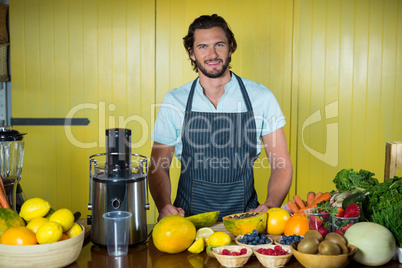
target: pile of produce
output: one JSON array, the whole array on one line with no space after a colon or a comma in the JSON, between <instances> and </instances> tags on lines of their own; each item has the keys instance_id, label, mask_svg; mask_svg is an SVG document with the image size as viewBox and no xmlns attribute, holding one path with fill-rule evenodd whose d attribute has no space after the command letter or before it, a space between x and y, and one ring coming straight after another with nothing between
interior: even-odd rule
<instances>
[{"instance_id":1,"label":"pile of produce","mask_svg":"<svg viewBox=\"0 0 402 268\"><path fill-rule=\"evenodd\" d=\"M397 176L380 183L374 177L374 173L364 170L357 172L352 169L342 169L335 177L333 181L337 190L333 195L343 195L346 193L347 197L342 201L342 207L344 208L351 204L357 204L360 208L360 222L366 221L381 224L391 231L400 246L402 246L402 218L402 178Z\"/></svg>"},{"instance_id":2,"label":"pile of produce","mask_svg":"<svg viewBox=\"0 0 402 268\"><path fill-rule=\"evenodd\" d=\"M295 201L289 200L287 204L289 209L291 210L293 214L300 214L304 215L304 211L310 209L317 207L318 204L324 201L330 201L331 195L329 192L322 193L322 192L315 193L310 191L307 195L307 197L306 201L301 198L297 195L293 195L293 200Z\"/></svg>"},{"instance_id":3,"label":"pile of produce","mask_svg":"<svg viewBox=\"0 0 402 268\"><path fill-rule=\"evenodd\" d=\"M65 208L54 210L47 201L40 198L31 198L25 202L22 206L19 214L10 208L0 208L0 243L11 245L29 245L53 243L74 237L82 232L81 226L75 222L79 217L81 213L77 212L74 215L70 210Z\"/></svg>"}]
</instances>

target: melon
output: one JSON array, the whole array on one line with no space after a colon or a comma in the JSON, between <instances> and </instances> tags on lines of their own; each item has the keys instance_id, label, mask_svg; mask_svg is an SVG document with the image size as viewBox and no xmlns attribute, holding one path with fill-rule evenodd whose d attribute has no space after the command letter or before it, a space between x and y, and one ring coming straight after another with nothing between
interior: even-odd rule
<instances>
[{"instance_id":1,"label":"melon","mask_svg":"<svg viewBox=\"0 0 402 268\"><path fill-rule=\"evenodd\" d=\"M187 249L194 242L196 234L196 229L193 223L185 218L181 216L177 215L170 215L163 218L157 223L153 229L152 236L154 244L157 249L162 252L171 253L178 253L183 251Z\"/></svg>"},{"instance_id":2,"label":"melon","mask_svg":"<svg viewBox=\"0 0 402 268\"><path fill-rule=\"evenodd\" d=\"M199 229L203 227L208 227L215 223L217 221L220 211L214 211L212 212L208 212L190 216L185 218L192 222L196 228L197 229Z\"/></svg>"},{"instance_id":3,"label":"melon","mask_svg":"<svg viewBox=\"0 0 402 268\"><path fill-rule=\"evenodd\" d=\"M247 234L251 234L254 229L261 233L265 231L267 223L267 212L245 212L243 213L238 213L229 215L222 218L226 230L235 236Z\"/></svg>"},{"instance_id":4,"label":"melon","mask_svg":"<svg viewBox=\"0 0 402 268\"><path fill-rule=\"evenodd\" d=\"M0 208L0 236L8 229L12 227L14 227L25 226L25 222L18 214L18 213L13 210L9 208Z\"/></svg>"}]
</instances>

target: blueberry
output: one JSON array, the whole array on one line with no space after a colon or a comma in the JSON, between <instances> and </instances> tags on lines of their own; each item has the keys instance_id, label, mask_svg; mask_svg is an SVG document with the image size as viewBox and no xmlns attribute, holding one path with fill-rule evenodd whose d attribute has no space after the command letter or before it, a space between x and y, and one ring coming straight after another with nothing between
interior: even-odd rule
<instances>
[{"instance_id":1,"label":"blueberry","mask_svg":"<svg viewBox=\"0 0 402 268\"><path fill-rule=\"evenodd\" d=\"M258 236L259 234L259 233L255 228L252 232L253 235Z\"/></svg>"}]
</instances>

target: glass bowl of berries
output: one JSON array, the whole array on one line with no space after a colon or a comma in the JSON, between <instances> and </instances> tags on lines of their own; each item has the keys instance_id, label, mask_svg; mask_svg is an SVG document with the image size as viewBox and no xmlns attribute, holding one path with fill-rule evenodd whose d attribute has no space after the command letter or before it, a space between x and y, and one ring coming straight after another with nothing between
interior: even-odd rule
<instances>
[{"instance_id":1,"label":"glass bowl of berries","mask_svg":"<svg viewBox=\"0 0 402 268\"><path fill-rule=\"evenodd\" d=\"M281 267L285 266L293 255L291 250L287 249L280 245L265 245L267 246L254 247L253 251L260 263L265 267Z\"/></svg>"},{"instance_id":2,"label":"glass bowl of berries","mask_svg":"<svg viewBox=\"0 0 402 268\"><path fill-rule=\"evenodd\" d=\"M251 248L255 248L253 247L264 245L268 245L273 243L272 239L270 238L266 235L260 233L256 230L253 230L251 234L240 235L235 238L235 242L240 246L245 246Z\"/></svg>"},{"instance_id":3,"label":"glass bowl of berries","mask_svg":"<svg viewBox=\"0 0 402 268\"><path fill-rule=\"evenodd\" d=\"M360 207L356 204L349 204L345 210L340 212L335 215L331 215L331 231L337 233L341 235L344 235L347 229L352 225L358 222L360 217Z\"/></svg>"},{"instance_id":4,"label":"glass bowl of berries","mask_svg":"<svg viewBox=\"0 0 402 268\"><path fill-rule=\"evenodd\" d=\"M249 259L253 252L251 248L247 247L231 245L227 246L217 247L213 249L213 253L215 257L222 266L229 267L241 267L245 265Z\"/></svg>"}]
</instances>

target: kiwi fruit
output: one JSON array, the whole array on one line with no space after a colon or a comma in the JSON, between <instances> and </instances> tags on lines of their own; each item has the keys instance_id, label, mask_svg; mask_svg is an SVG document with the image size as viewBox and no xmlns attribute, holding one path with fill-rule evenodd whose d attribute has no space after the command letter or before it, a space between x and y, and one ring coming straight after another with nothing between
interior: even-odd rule
<instances>
[{"instance_id":1,"label":"kiwi fruit","mask_svg":"<svg viewBox=\"0 0 402 268\"><path fill-rule=\"evenodd\" d=\"M320 243L317 238L313 237L306 237L308 238L304 238L298 243L297 250L303 253L311 254L315 254L318 253L318 247Z\"/></svg>"},{"instance_id":2,"label":"kiwi fruit","mask_svg":"<svg viewBox=\"0 0 402 268\"><path fill-rule=\"evenodd\" d=\"M328 240L333 242L339 244L347 245L347 242L345 238L341 235L337 233L333 232L326 234L325 240Z\"/></svg>"},{"instance_id":3,"label":"kiwi fruit","mask_svg":"<svg viewBox=\"0 0 402 268\"><path fill-rule=\"evenodd\" d=\"M341 244L336 244L340 247L341 251L341 254L347 254L349 253L349 249L348 249L347 245L340 243Z\"/></svg>"},{"instance_id":4,"label":"kiwi fruit","mask_svg":"<svg viewBox=\"0 0 402 268\"><path fill-rule=\"evenodd\" d=\"M309 230L304 234L304 238L311 237L315 237L319 242L323 241L323 237L321 233L316 230Z\"/></svg>"},{"instance_id":5,"label":"kiwi fruit","mask_svg":"<svg viewBox=\"0 0 402 268\"><path fill-rule=\"evenodd\" d=\"M341 249L337 244L333 242L328 240L324 240L319 244L318 249L319 254L324 255L340 255L341 253Z\"/></svg>"}]
</instances>

